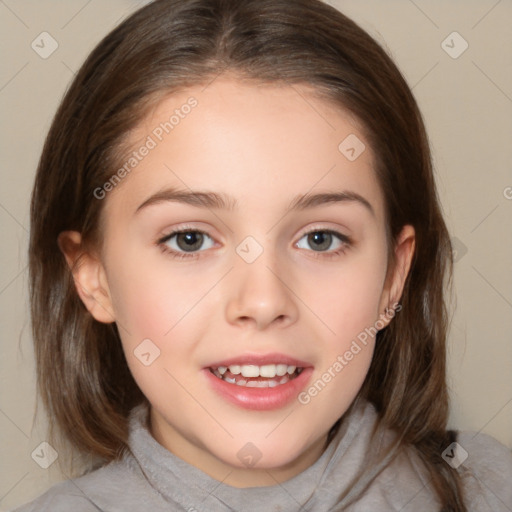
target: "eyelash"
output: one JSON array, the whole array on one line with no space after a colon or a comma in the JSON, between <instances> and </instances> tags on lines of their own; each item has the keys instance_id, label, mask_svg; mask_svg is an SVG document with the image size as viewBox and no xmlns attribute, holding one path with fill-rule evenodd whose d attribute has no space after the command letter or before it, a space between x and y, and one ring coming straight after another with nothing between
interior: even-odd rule
<instances>
[{"instance_id":1,"label":"eyelash","mask_svg":"<svg viewBox=\"0 0 512 512\"><path fill-rule=\"evenodd\" d=\"M199 257L200 253L205 251L188 252L179 252L169 248L166 243L175 236L184 233L197 233L205 235L211 238L206 232L193 228L184 227L184 228L173 231L158 240L157 244L164 253L175 259L182 259L195 258ZM325 258L335 258L345 253L348 248L352 246L352 242L351 238L336 231L328 229L319 229L315 228L302 234L299 240L310 234L317 233L331 234L343 243L341 247L333 251L307 251L313 253L314 257Z\"/></svg>"}]
</instances>

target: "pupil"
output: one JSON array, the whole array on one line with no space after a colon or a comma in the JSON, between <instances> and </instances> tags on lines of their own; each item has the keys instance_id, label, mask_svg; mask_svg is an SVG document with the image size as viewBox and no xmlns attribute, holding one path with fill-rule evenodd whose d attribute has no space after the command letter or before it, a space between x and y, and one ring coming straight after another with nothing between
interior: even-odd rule
<instances>
[{"instance_id":1,"label":"pupil","mask_svg":"<svg viewBox=\"0 0 512 512\"><path fill-rule=\"evenodd\" d=\"M322 232L316 232L310 234L308 238L310 243L312 242L317 245L320 250L328 249L331 244L332 239L332 235L330 233Z\"/></svg>"},{"instance_id":2,"label":"pupil","mask_svg":"<svg viewBox=\"0 0 512 512\"><path fill-rule=\"evenodd\" d=\"M202 244L203 235L201 233L191 232L187 232L185 233L179 233L177 236L177 243L180 248L185 251L190 252L195 250L199 248Z\"/></svg>"}]
</instances>

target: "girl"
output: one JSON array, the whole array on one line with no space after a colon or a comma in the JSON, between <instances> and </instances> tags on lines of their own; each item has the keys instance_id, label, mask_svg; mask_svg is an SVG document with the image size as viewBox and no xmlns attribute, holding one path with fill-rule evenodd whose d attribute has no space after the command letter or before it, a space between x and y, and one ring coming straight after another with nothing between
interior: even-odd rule
<instances>
[{"instance_id":1,"label":"girl","mask_svg":"<svg viewBox=\"0 0 512 512\"><path fill-rule=\"evenodd\" d=\"M231 511L408 511L512 511L512 458L507 449L488 436L447 431L448 404L445 377L446 309L442 291L451 274L451 246L437 197L426 134L415 100L395 65L372 38L338 11L316 0L157 0L132 15L98 45L81 69L58 110L41 157L32 199L30 257L32 314L40 390L57 434L93 461L85 475L61 483L19 511Z\"/></svg>"}]
</instances>

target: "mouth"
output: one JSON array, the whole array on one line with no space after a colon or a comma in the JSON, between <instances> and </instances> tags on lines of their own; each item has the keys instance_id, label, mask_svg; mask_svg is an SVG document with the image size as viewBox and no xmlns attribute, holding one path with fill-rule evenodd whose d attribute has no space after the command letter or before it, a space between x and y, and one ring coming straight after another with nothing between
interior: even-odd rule
<instances>
[{"instance_id":1,"label":"mouth","mask_svg":"<svg viewBox=\"0 0 512 512\"><path fill-rule=\"evenodd\" d=\"M227 366L219 366L209 367L209 371L219 379L231 384L243 387L254 388L271 388L284 385L298 377L305 368L280 362L275 364L256 365L250 364L242 365L234 364Z\"/></svg>"},{"instance_id":2,"label":"mouth","mask_svg":"<svg viewBox=\"0 0 512 512\"><path fill-rule=\"evenodd\" d=\"M208 388L223 399L240 408L257 411L269 411L278 409L291 404L312 378L314 367L309 363L281 353L273 353L262 354L250 353L240 354L234 357L213 362L203 367L203 371Z\"/></svg>"}]
</instances>

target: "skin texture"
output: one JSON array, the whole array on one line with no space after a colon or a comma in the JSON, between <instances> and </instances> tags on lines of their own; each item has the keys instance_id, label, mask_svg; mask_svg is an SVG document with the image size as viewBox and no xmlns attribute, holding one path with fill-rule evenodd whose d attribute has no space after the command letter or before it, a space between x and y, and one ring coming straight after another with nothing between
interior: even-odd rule
<instances>
[{"instance_id":1,"label":"skin texture","mask_svg":"<svg viewBox=\"0 0 512 512\"><path fill-rule=\"evenodd\" d=\"M337 147L351 133L364 142L364 136L352 116L313 96L304 86L246 85L233 78L222 77L205 87L194 87L166 97L129 137L133 148L139 148L156 127L193 96L198 104L167 134L149 152L121 183L106 195L103 213L103 245L99 251L83 252L78 232L63 232L58 241L71 267L80 258L73 274L79 295L98 322L117 322L130 370L151 405L151 429L155 438L170 451L222 482L238 487L270 485L290 479L311 465L321 455L328 430L353 402L365 378L373 352L373 339L306 405L296 400L275 411L247 411L228 402L207 386L202 369L210 363L244 354L281 353L307 361L315 368L306 388L322 376L362 331L382 319L381 328L392 319L383 316L385 308L399 301L414 249L414 229L405 225L395 247L397 266L388 273L387 244L385 233L384 199L373 171L373 156L369 145L355 161L349 161ZM201 207L169 201L159 201L136 211L150 196L169 187L230 194L239 204L232 211ZM290 211L288 205L299 194L352 190L361 195L373 206L374 214L357 201L331 202L299 211ZM188 258L178 260L162 250L162 245L179 250L176 239L159 245L159 239L183 227L207 232L202 247ZM334 230L353 240L348 246L334 237L328 249L320 249L306 236L307 232ZM142 364L133 351L146 338L160 349L160 355L149 367ZM264 250L254 262L248 264L235 250L248 235ZM262 453L255 467L246 467L236 454L249 441Z\"/></svg>"}]
</instances>

